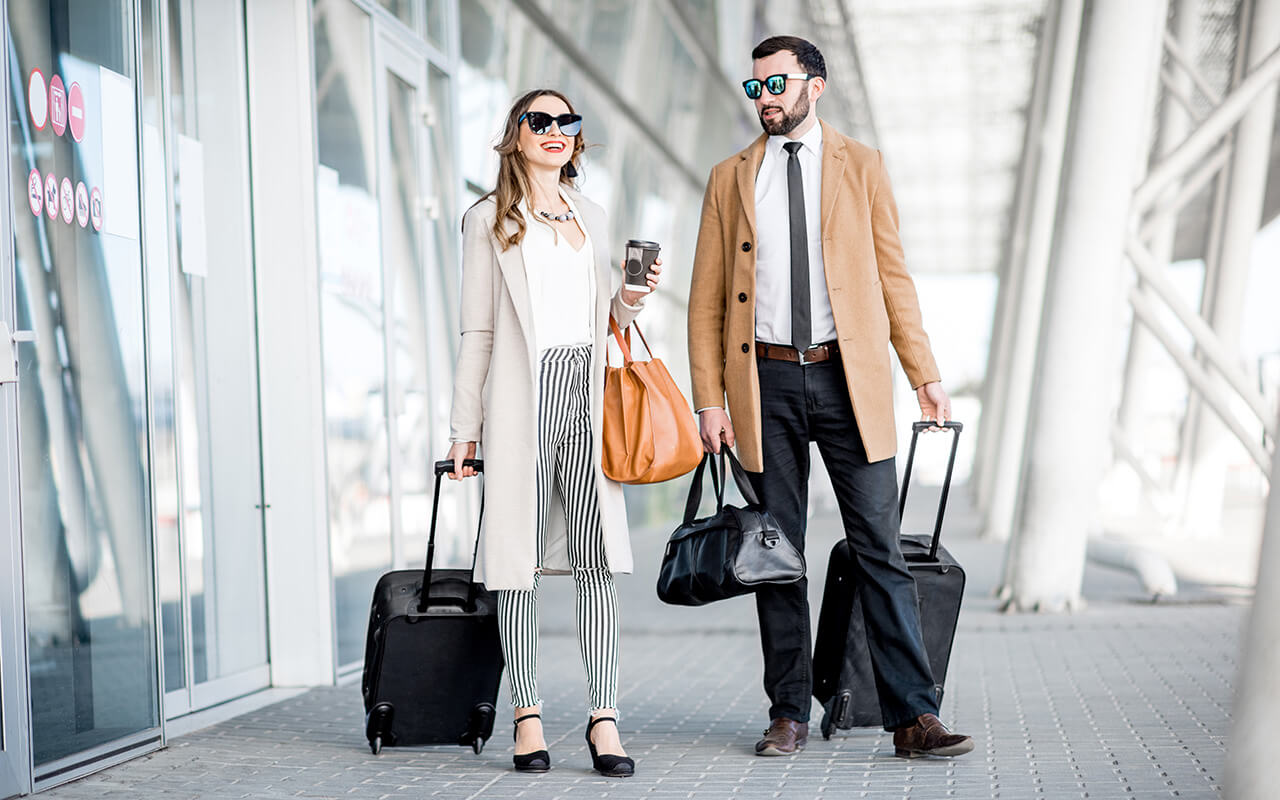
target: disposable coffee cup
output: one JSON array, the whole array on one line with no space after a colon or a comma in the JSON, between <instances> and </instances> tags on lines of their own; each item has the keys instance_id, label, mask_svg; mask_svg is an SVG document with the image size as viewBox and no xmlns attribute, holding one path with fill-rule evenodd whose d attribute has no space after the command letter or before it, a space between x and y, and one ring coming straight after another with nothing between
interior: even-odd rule
<instances>
[{"instance_id":1,"label":"disposable coffee cup","mask_svg":"<svg viewBox=\"0 0 1280 800\"><path fill-rule=\"evenodd\" d=\"M626 258L624 276L624 283L626 288L639 292L646 292L650 291L648 280L649 273L660 251L660 245L656 242L631 239L626 244Z\"/></svg>"}]
</instances>

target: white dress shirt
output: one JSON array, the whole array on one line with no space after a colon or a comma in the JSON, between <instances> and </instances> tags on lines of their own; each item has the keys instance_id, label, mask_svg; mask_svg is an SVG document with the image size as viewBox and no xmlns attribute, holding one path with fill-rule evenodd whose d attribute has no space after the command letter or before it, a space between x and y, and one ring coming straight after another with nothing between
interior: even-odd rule
<instances>
[{"instance_id":1,"label":"white dress shirt","mask_svg":"<svg viewBox=\"0 0 1280 800\"><path fill-rule=\"evenodd\" d=\"M756 180L755 196L757 237L756 260L755 335L757 340L778 344L790 344L792 340L790 210L787 170L789 155L782 147L792 139L782 136L769 136ZM803 144L797 155L800 163L805 203L805 219L808 248L812 344L836 339L836 331L824 269L821 228L822 126L816 123L799 141Z\"/></svg>"},{"instance_id":2,"label":"white dress shirt","mask_svg":"<svg viewBox=\"0 0 1280 800\"><path fill-rule=\"evenodd\" d=\"M581 221L577 223L584 236L581 248L577 249L547 221L532 211L526 199L520 206L526 221L526 232L520 246L529 288L536 349L540 353L554 347L591 344L593 340L593 315L595 308L595 286L593 244ZM578 219L582 219L571 199L561 190L561 196Z\"/></svg>"}]
</instances>

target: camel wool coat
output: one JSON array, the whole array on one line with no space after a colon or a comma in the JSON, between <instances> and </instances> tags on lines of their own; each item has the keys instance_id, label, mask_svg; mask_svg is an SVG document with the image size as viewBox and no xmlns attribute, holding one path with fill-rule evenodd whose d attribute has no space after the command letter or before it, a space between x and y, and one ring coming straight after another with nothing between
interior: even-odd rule
<instances>
[{"instance_id":1,"label":"camel wool coat","mask_svg":"<svg viewBox=\"0 0 1280 800\"><path fill-rule=\"evenodd\" d=\"M896 433L892 402L892 367L888 346L891 341L913 388L941 379L922 322L914 284L907 271L898 230L898 213L880 152L843 135L822 121L821 227L823 260L843 368L855 418L869 461L879 461L896 455ZM755 348L756 263L754 245L758 224L786 224L786 220L755 220L755 183L768 137L762 134L751 146L713 167L705 193L691 283L688 322L688 345L695 408L723 407L726 396L740 459L747 470L763 472L760 395Z\"/></svg>"},{"instance_id":2,"label":"camel wool coat","mask_svg":"<svg viewBox=\"0 0 1280 800\"><path fill-rule=\"evenodd\" d=\"M531 300L520 245L502 250L491 231L498 207L492 198L485 198L464 214L460 338L451 413L451 442L479 442L484 461L485 510L478 550L475 579L490 589L532 589L537 560L536 465L538 450L538 406L539 354L534 338ZM614 278L607 235L606 211L576 191L566 190L577 209L593 250L596 292L590 386L594 467L606 556L611 572L630 573L633 566L622 487L604 476L601 464L602 397L609 314L623 327L632 322L644 301L628 307L611 288ZM543 573L568 573L567 526L558 489L550 501L543 565ZM516 226L508 219L506 228L512 232Z\"/></svg>"}]
</instances>

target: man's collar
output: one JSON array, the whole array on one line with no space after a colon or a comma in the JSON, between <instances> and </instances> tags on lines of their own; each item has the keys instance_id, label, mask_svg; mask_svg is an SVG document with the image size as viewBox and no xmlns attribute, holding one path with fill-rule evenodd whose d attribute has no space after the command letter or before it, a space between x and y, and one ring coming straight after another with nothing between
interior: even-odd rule
<instances>
[{"instance_id":1,"label":"man's collar","mask_svg":"<svg viewBox=\"0 0 1280 800\"><path fill-rule=\"evenodd\" d=\"M809 150L816 155L820 152L823 139L821 121L817 120L810 130L797 140L790 139L786 136L768 136L768 148L774 152L783 152L783 146L790 141L799 141Z\"/></svg>"}]
</instances>

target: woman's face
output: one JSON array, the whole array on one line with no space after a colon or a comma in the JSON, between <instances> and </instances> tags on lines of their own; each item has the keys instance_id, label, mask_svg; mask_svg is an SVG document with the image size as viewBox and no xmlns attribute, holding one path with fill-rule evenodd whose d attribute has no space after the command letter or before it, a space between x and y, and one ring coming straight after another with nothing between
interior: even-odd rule
<instances>
[{"instance_id":1,"label":"woman's face","mask_svg":"<svg viewBox=\"0 0 1280 800\"><path fill-rule=\"evenodd\" d=\"M558 170L572 158L576 137L564 135L560 130L558 124L553 123L549 131L541 135L532 132L527 118L519 123L518 147L532 166ZM554 116L571 113L566 103L555 95L540 95L533 100L528 111L533 112L541 112Z\"/></svg>"}]
</instances>

